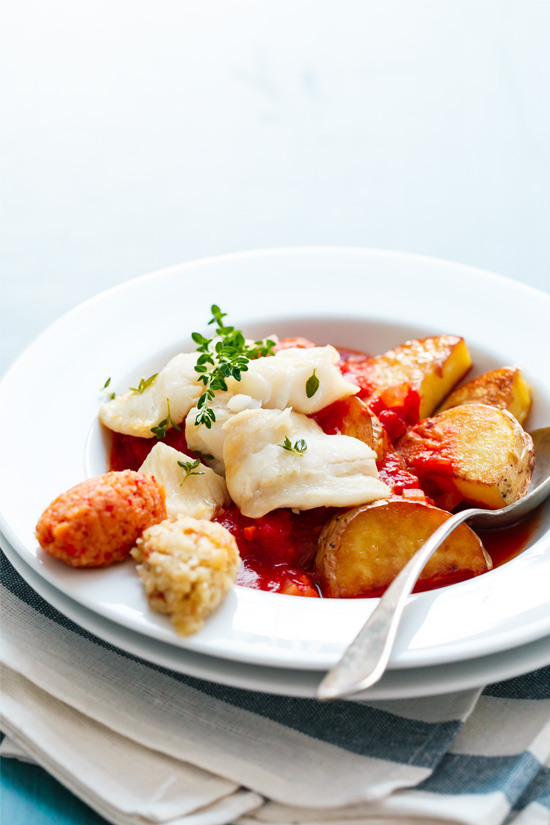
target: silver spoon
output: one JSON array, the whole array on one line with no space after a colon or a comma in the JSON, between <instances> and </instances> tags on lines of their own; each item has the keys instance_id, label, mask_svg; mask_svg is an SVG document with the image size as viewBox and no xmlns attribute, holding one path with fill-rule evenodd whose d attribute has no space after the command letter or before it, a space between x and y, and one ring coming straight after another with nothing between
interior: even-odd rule
<instances>
[{"instance_id":1,"label":"silver spoon","mask_svg":"<svg viewBox=\"0 0 550 825\"><path fill-rule=\"evenodd\" d=\"M528 515L550 495L550 426L532 432L536 458L535 468L529 490L526 495L516 502L499 510L467 509L453 515L441 525L419 549L400 572L382 596L376 608L338 662L321 681L316 694L319 699L330 699L352 695L373 685L381 678L387 667L401 618L408 598L425 565L438 548L459 524L466 522L479 528L497 528L513 524Z\"/></svg>"}]
</instances>

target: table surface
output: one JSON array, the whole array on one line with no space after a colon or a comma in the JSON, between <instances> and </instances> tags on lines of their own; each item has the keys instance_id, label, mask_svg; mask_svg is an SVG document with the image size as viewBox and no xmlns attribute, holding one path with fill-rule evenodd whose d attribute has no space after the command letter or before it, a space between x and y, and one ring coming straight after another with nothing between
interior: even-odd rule
<instances>
[{"instance_id":1,"label":"table surface","mask_svg":"<svg viewBox=\"0 0 550 825\"><path fill-rule=\"evenodd\" d=\"M1 248L0 373L52 320L95 293L142 274L186 260L247 249L310 245L363 246L418 253L468 263L550 292L550 108L547 95L550 78L550 4L544 0L462 0L385 1L280 0L276 3L170 0L161 3L98 0L85 6L64 0L23 0L6 5L0 36L2 68L10 80L3 92L3 151L0 157L3 238ZM2 818L4 825L103 822L36 767L4 762Z\"/></svg>"}]
</instances>

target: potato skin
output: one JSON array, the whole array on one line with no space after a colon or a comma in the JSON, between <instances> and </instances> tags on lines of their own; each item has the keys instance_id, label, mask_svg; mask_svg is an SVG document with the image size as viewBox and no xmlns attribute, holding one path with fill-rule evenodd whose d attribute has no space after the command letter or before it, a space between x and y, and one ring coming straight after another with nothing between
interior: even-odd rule
<instances>
[{"instance_id":1,"label":"potato skin","mask_svg":"<svg viewBox=\"0 0 550 825\"><path fill-rule=\"evenodd\" d=\"M43 550L50 555L74 567L101 567L126 559L137 539L146 528L166 518L165 496L164 490L156 481L153 476L129 470L112 472L82 482L58 497L45 509L36 526L36 536Z\"/></svg>"},{"instance_id":2,"label":"potato skin","mask_svg":"<svg viewBox=\"0 0 550 825\"><path fill-rule=\"evenodd\" d=\"M339 514L326 525L320 536L315 564L315 571L324 596L332 598L346 598L377 594L388 586L412 556L435 530L450 517L448 513L425 503L394 499L358 507ZM434 582L477 575L491 569L492 563L479 538L467 525L461 524L440 547L426 565L418 581Z\"/></svg>"},{"instance_id":3,"label":"potato skin","mask_svg":"<svg viewBox=\"0 0 550 825\"><path fill-rule=\"evenodd\" d=\"M521 498L528 491L535 461L533 441L513 416L505 410L481 404L467 404L449 409L412 427L397 443L396 450L403 458L408 468L420 478L424 490L438 503L438 491L454 496L454 507L461 501L491 509L499 509Z\"/></svg>"},{"instance_id":4,"label":"potato skin","mask_svg":"<svg viewBox=\"0 0 550 825\"><path fill-rule=\"evenodd\" d=\"M465 404L476 403L484 404L507 410L523 425L532 404L532 392L530 386L524 379L518 367L503 367L483 374L459 387L448 396L437 411L439 413L451 408Z\"/></svg>"}]
</instances>

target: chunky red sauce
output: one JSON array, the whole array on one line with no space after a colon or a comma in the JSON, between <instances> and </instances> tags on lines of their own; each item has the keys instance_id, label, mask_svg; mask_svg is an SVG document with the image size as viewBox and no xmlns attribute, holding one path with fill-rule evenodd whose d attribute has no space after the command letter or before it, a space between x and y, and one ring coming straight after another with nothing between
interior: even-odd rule
<instances>
[{"instance_id":1,"label":"chunky red sauce","mask_svg":"<svg viewBox=\"0 0 550 825\"><path fill-rule=\"evenodd\" d=\"M138 471L149 453L157 442L157 438L142 438L113 432L109 461L110 470L117 471L127 469ZM183 427L180 431L172 428L167 431L163 442L169 446L189 456L194 456L187 446Z\"/></svg>"},{"instance_id":2,"label":"chunky red sauce","mask_svg":"<svg viewBox=\"0 0 550 825\"><path fill-rule=\"evenodd\" d=\"M321 508L295 513L287 509L276 510L258 519L244 517L235 505L214 518L235 536L243 562L237 578L237 584L260 590L319 598L322 594L313 572L313 564L319 535L325 524L336 512L336 508ZM385 392L369 404L382 423L392 441L403 434L407 426L417 423L420 398L414 387L404 385ZM540 523L540 514L535 513L520 524L502 531L478 531L481 538L496 567L517 556L528 543ZM378 467L380 477L391 489L394 496L433 503L422 490L417 477L405 469L398 455L388 454ZM109 464L111 470L138 469L158 440L113 433ZM368 398L372 391L368 378L361 370L368 361L368 356L354 351L340 350L341 359L340 366L343 375L361 387L358 397ZM336 402L312 416L328 435L341 432L343 418L346 412L346 402ZM187 446L184 431L173 428L167 431L164 443L192 457L193 453ZM454 583L468 577L459 575L452 578L426 581L417 584L415 592ZM444 451L434 449L425 459L441 473L446 465ZM277 348L316 346L306 339L287 339ZM369 593L370 598L381 595L381 589Z\"/></svg>"},{"instance_id":3,"label":"chunky red sauce","mask_svg":"<svg viewBox=\"0 0 550 825\"><path fill-rule=\"evenodd\" d=\"M418 478L403 468L402 463L398 455L390 453L386 455L378 467L379 477L383 482L387 484L395 495L400 495L406 490L420 490L420 484Z\"/></svg>"},{"instance_id":4,"label":"chunky red sauce","mask_svg":"<svg viewBox=\"0 0 550 825\"><path fill-rule=\"evenodd\" d=\"M317 597L319 592L310 573L316 550L318 537L325 523L337 510L330 508L318 508L297 513L287 509L278 509L258 519L244 517L235 505L213 519L228 529L236 539L243 562L236 583L259 589Z\"/></svg>"},{"instance_id":5,"label":"chunky red sauce","mask_svg":"<svg viewBox=\"0 0 550 825\"><path fill-rule=\"evenodd\" d=\"M347 400L343 400L334 402L316 413L312 413L309 417L313 419L323 430L327 434L331 435L341 433L343 424L348 407Z\"/></svg>"},{"instance_id":6,"label":"chunky red sauce","mask_svg":"<svg viewBox=\"0 0 550 825\"><path fill-rule=\"evenodd\" d=\"M415 388L407 384L390 388L371 401L369 405L374 413L378 418L392 441L402 436L406 431L407 427L416 424L419 420L420 396Z\"/></svg>"}]
</instances>

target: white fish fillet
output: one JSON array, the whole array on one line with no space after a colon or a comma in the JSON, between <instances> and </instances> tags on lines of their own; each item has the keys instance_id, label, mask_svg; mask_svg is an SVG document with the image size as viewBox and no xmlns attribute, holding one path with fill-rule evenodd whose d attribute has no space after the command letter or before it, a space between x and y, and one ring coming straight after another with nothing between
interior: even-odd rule
<instances>
[{"instance_id":1,"label":"white fish fillet","mask_svg":"<svg viewBox=\"0 0 550 825\"><path fill-rule=\"evenodd\" d=\"M153 448L141 466L140 471L149 474L153 474L158 482L163 485L166 496L166 507L168 515L174 519L184 515L198 519L211 520L218 510L230 502L225 480L207 466L201 464L189 475L185 479L185 470L177 464L178 460L184 463L193 462L192 458L159 441Z\"/></svg>"},{"instance_id":2,"label":"white fish fillet","mask_svg":"<svg viewBox=\"0 0 550 825\"><path fill-rule=\"evenodd\" d=\"M110 429L121 433L148 438L155 437L151 429L167 418L168 408L167 399L169 399L171 419L178 425L184 420L190 410L196 403L204 388L197 380L199 376L194 369L198 357L196 353L182 353L171 359L154 380L142 393L129 391L102 405L99 411L99 420Z\"/></svg>"},{"instance_id":3,"label":"white fish fillet","mask_svg":"<svg viewBox=\"0 0 550 825\"><path fill-rule=\"evenodd\" d=\"M225 425L224 460L229 494L245 516L258 518L275 509L285 507L305 510L320 506L353 506L388 497L390 492L387 486L378 479L374 452L365 444L357 439L342 435L326 435L315 422L303 415L287 409L283 411L258 409L244 411L228 419ZM286 437L294 444L301 439L305 440L308 449L301 456L282 448Z\"/></svg>"},{"instance_id":4,"label":"white fish fillet","mask_svg":"<svg viewBox=\"0 0 550 825\"><path fill-rule=\"evenodd\" d=\"M278 351L275 356L262 357L250 362L247 371L243 372L240 381L232 378L227 381L228 388L231 392L244 394L260 401L264 408L283 410L289 407L300 413L309 414L319 411L333 402L357 393L359 388L345 380L337 366L339 355L336 349L330 346L303 349L295 348ZM319 382L318 388L311 398L307 397L306 387L308 380L314 373Z\"/></svg>"}]
</instances>

